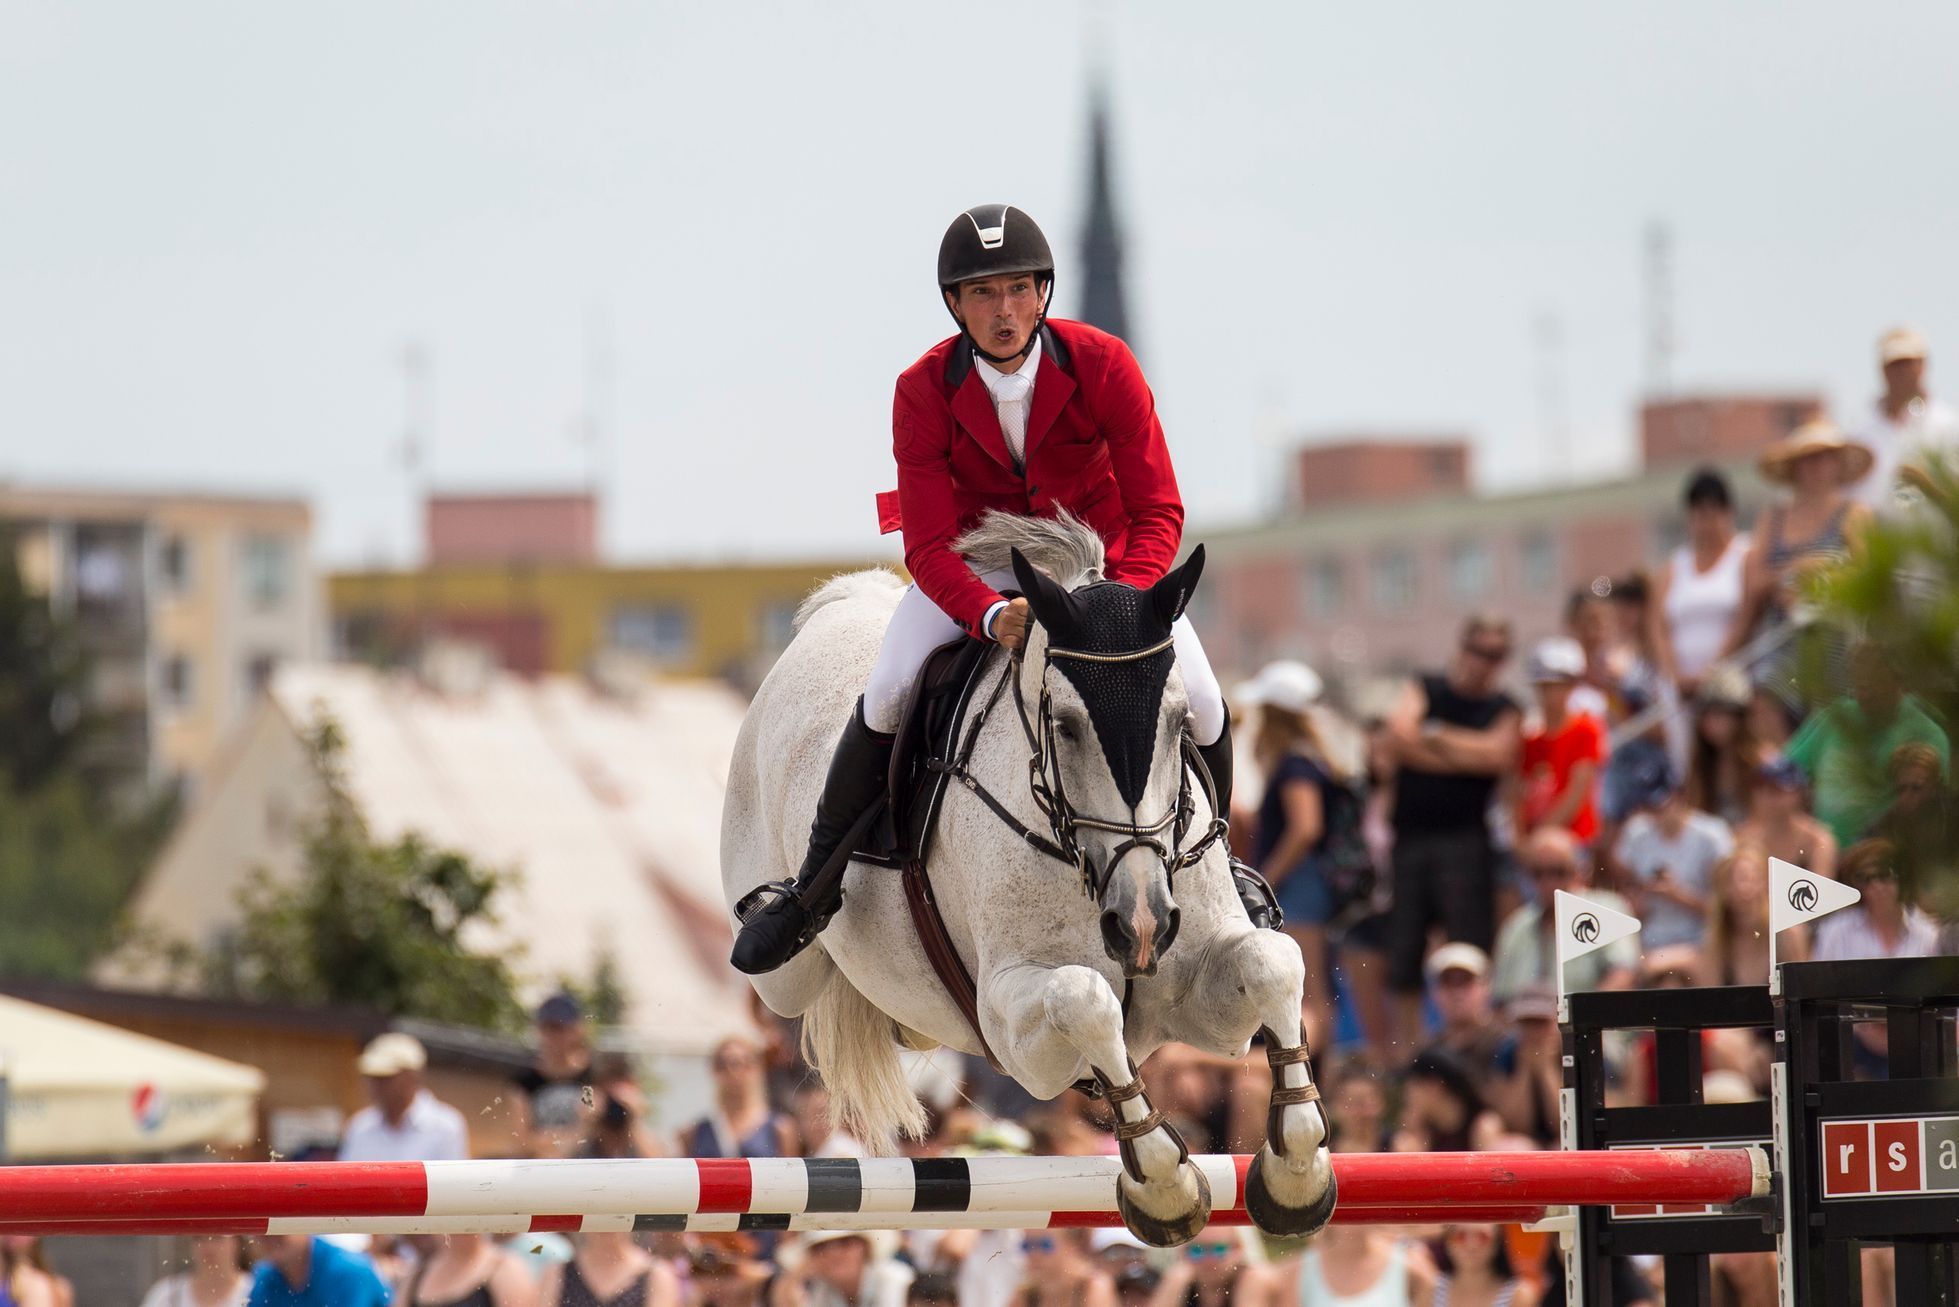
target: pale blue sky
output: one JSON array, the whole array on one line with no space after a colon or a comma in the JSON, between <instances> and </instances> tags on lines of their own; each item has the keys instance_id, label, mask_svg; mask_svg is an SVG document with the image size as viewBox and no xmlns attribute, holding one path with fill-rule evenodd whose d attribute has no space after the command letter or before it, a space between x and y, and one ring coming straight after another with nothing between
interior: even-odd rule
<instances>
[{"instance_id":1,"label":"pale blue sky","mask_svg":"<svg viewBox=\"0 0 1959 1307\"><path fill-rule=\"evenodd\" d=\"M314 499L329 560L401 557L411 529L399 447L402 345L420 339L434 360L433 477L447 486L574 485L586 462L569 434L582 408L586 322L608 320L617 377L606 454L608 546L621 557L789 555L874 549L873 493L891 484L887 417L893 377L948 329L930 280L938 235L960 207L1008 198L1038 216L1060 247L1063 312L1075 303L1089 19L1077 4L566 5L348 0L330 6L0 2L0 478L296 491ZM1118 116L1118 183L1130 234L1132 313L1196 523L1244 516L1269 499L1278 431L1461 429L1476 435L1486 484L1625 465L1641 367L1639 234L1655 215L1674 227L1678 381L1686 388L1815 384L1846 412L1868 403L1874 336L1896 320L1931 332L1934 381L1959 394L1959 176L1953 168L1959 5L1806 3L1200 6L1109 2L1098 8ZM1562 319L1574 449L1553 458L1541 437L1530 321L1546 310Z\"/></svg>"}]
</instances>

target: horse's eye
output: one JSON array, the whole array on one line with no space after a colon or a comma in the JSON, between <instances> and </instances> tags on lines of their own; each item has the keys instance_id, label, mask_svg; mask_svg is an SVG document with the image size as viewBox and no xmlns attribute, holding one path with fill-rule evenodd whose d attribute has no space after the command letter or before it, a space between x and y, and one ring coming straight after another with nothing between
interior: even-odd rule
<instances>
[{"instance_id":1,"label":"horse's eye","mask_svg":"<svg viewBox=\"0 0 1959 1307\"><path fill-rule=\"evenodd\" d=\"M1077 727L1071 720L1061 719L1056 722L1056 734L1059 739L1071 744L1078 742L1080 737Z\"/></svg>"}]
</instances>

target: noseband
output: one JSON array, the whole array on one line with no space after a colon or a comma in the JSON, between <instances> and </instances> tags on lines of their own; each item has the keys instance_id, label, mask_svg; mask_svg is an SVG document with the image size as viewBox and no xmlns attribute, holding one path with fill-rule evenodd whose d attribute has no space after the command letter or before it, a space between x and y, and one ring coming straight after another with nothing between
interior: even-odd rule
<instances>
[{"instance_id":1,"label":"noseband","mask_svg":"<svg viewBox=\"0 0 1959 1307\"><path fill-rule=\"evenodd\" d=\"M981 800L1031 847L1078 870L1087 897L1098 902L1121 859L1137 848L1147 849L1159 859L1173 883L1176 872L1199 862L1212 845L1225 837L1228 827L1217 809L1214 784L1202 759L1185 735L1180 740L1179 790L1172 808L1152 823L1113 820L1081 814L1068 799L1057 751L1049 674L1056 659L1109 664L1136 662L1169 650L1175 637L1166 637L1154 645L1130 651L1106 653L1047 647L1040 672L1040 693L1034 715L1029 714L1021 686L1022 651L1014 650L1000 680L977 716L955 761L942 767ZM1029 829L972 776L966 765L984 722L1008 685L1029 748L1028 785L1031 797L1049 824L1047 837ZM1095 830L1125 837L1110 855L1099 875L1079 842L1078 831ZM1192 775L1199 777L1214 814L1208 830L1187 849L1183 845L1195 815Z\"/></svg>"}]
</instances>

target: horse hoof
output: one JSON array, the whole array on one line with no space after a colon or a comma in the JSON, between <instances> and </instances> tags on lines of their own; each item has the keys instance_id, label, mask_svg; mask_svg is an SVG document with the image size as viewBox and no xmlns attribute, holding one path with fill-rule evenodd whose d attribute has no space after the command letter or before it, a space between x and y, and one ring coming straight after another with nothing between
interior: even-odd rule
<instances>
[{"instance_id":1,"label":"horse hoof","mask_svg":"<svg viewBox=\"0 0 1959 1307\"><path fill-rule=\"evenodd\" d=\"M1186 1243L1197 1235L1209 1222L1212 1210L1212 1195L1208 1180L1195 1164L1187 1160L1181 1163L1181 1170L1195 1191L1195 1205L1181 1215L1160 1218L1141 1209L1131 1197L1132 1184L1126 1172L1119 1179L1117 1189L1117 1208L1129 1231L1146 1244L1156 1247L1170 1247Z\"/></svg>"},{"instance_id":2,"label":"horse hoof","mask_svg":"<svg viewBox=\"0 0 1959 1307\"><path fill-rule=\"evenodd\" d=\"M1337 1185L1329 1163L1325 1188L1314 1200L1299 1206L1287 1206L1278 1201L1264 1177L1263 1168L1269 1157L1269 1150L1262 1148L1250 1164L1244 1187L1245 1208L1254 1225L1262 1232L1275 1237L1298 1238L1315 1234L1327 1224L1333 1213L1337 1199Z\"/></svg>"}]
</instances>

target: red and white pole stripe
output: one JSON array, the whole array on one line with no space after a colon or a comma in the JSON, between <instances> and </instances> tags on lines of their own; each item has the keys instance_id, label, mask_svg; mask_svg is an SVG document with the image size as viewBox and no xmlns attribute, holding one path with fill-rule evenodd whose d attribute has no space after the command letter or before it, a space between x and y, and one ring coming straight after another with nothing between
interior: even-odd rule
<instances>
[{"instance_id":1,"label":"red and white pole stripe","mask_svg":"<svg viewBox=\"0 0 1959 1307\"><path fill-rule=\"evenodd\" d=\"M421 1231L456 1218L488 1220L500 1229L693 1228L859 1228L1025 1228L1111 1218L1120 1161L1112 1157L992 1157L967 1158L554 1160L411 1163L279 1163L0 1167L0 1228L48 1230L74 1223L142 1223L147 1230L191 1228L203 1221L306 1223L304 1229L383 1229L382 1220L413 1219ZM1768 1192L1768 1159L1760 1149L1334 1155L1342 1209L1508 1207L1564 1205L1725 1203ZM1248 1156L1197 1156L1222 1212L1240 1205ZM320 1218L357 1223L322 1227Z\"/></svg>"},{"instance_id":2,"label":"red and white pole stripe","mask_svg":"<svg viewBox=\"0 0 1959 1307\"><path fill-rule=\"evenodd\" d=\"M742 1230L883 1230L898 1224L887 1214L807 1213L803 1214L702 1214L653 1217L616 1215L393 1217L172 1218L83 1221L25 1221L0 1224L0 1234L49 1235L251 1235L364 1233L382 1235L493 1234L623 1232L651 1230L720 1233ZM1454 1223L1528 1223L1543 1219L1549 1210L1541 1205L1501 1204L1466 1206L1339 1207L1332 1219L1336 1224L1439 1225ZM1112 1212L1036 1212L922 1213L905 1217L902 1228L1016 1230L1051 1228L1120 1228L1123 1223L1118 1213ZM1212 1225L1249 1226L1250 1216L1241 1208L1213 1211Z\"/></svg>"}]
</instances>

